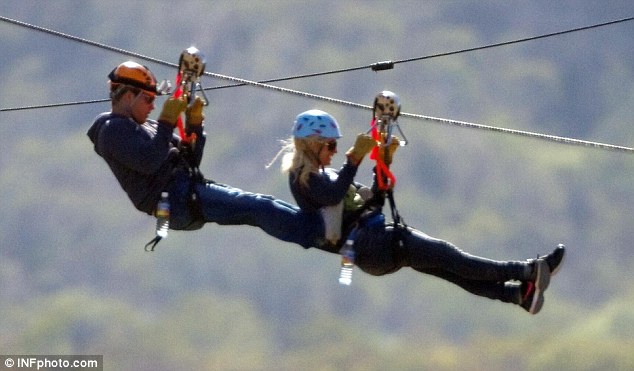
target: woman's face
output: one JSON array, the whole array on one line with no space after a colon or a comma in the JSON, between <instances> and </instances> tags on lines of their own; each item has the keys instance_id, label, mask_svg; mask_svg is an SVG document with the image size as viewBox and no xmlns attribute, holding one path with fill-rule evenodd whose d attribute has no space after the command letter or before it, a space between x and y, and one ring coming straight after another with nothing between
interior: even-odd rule
<instances>
[{"instance_id":1,"label":"woman's face","mask_svg":"<svg viewBox=\"0 0 634 371\"><path fill-rule=\"evenodd\" d=\"M332 162L332 158L337 152L337 141L334 139L328 139L330 140L317 142L317 150L316 154L321 166L329 166Z\"/></svg>"}]
</instances>

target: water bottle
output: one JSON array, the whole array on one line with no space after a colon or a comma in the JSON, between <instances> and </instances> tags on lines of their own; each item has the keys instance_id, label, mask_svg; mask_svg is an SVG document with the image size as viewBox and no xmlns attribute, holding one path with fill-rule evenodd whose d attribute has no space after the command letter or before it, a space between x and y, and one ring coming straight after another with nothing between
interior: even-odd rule
<instances>
[{"instance_id":1,"label":"water bottle","mask_svg":"<svg viewBox=\"0 0 634 371\"><path fill-rule=\"evenodd\" d=\"M341 257L341 265L339 279L339 283L343 285L350 285L352 280L352 273L355 261L354 240L350 235L342 247L340 251Z\"/></svg>"},{"instance_id":2,"label":"water bottle","mask_svg":"<svg viewBox=\"0 0 634 371\"><path fill-rule=\"evenodd\" d=\"M156 214L157 221L156 228L156 235L162 238L167 237L169 228L170 208L168 192L162 192L161 197L157 205Z\"/></svg>"}]
</instances>

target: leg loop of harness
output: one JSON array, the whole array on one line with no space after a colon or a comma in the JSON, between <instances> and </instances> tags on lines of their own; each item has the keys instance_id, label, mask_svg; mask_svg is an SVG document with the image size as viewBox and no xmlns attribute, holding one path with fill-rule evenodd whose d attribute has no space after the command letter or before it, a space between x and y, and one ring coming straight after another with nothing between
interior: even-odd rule
<instances>
[{"instance_id":1,"label":"leg loop of harness","mask_svg":"<svg viewBox=\"0 0 634 371\"><path fill-rule=\"evenodd\" d=\"M388 200L390 205L393 222L390 224L393 228L392 240L392 244L394 256L394 260L402 267L410 265L408 257L409 255L406 244L405 235L409 232L407 226L401 217L397 209L392 190L386 191Z\"/></svg>"},{"instance_id":2,"label":"leg loop of harness","mask_svg":"<svg viewBox=\"0 0 634 371\"><path fill-rule=\"evenodd\" d=\"M199 184L203 184L207 182L214 182L209 180L206 180L198 168L197 167L192 169L192 179L190 184L190 188L188 200L188 208L194 221L199 221L204 219L204 217L200 200L195 187Z\"/></svg>"},{"instance_id":3,"label":"leg loop of harness","mask_svg":"<svg viewBox=\"0 0 634 371\"><path fill-rule=\"evenodd\" d=\"M406 238L406 235L410 233L406 225L399 223L391 223L387 226L392 226L393 230L392 235L392 242L391 244L393 251L394 260L399 267L403 267L410 266L409 257L408 246Z\"/></svg>"}]
</instances>

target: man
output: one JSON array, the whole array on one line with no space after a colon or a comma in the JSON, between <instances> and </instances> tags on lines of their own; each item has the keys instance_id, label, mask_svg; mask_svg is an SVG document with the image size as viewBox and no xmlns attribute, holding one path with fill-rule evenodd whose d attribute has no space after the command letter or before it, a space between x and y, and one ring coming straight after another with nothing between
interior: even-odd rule
<instances>
[{"instance_id":1,"label":"man","mask_svg":"<svg viewBox=\"0 0 634 371\"><path fill-rule=\"evenodd\" d=\"M112 107L111 112L99 114L87 133L96 151L106 162L136 208L153 216L162 192L168 192L170 204L170 228L177 230L195 230L210 222L225 225L247 225L259 227L268 234L283 241L296 243L306 248L314 246L315 237L323 233L323 225L319 219L304 213L297 207L268 195L252 193L204 179L197 170L202 158L205 142L203 104L199 97L189 108L183 99L169 98L164 104L157 121L148 119L149 114L153 111L157 88L156 78L148 68L133 61L127 61L116 67L109 75L110 94ZM173 133L178 117L185 111L187 134L196 134L195 146L182 146L180 137Z\"/></svg>"}]
</instances>

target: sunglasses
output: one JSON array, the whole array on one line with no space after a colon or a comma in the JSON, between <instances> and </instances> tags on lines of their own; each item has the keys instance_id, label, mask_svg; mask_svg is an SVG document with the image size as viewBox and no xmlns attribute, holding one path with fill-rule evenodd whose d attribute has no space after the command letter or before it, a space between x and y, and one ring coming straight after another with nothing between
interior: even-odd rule
<instances>
[{"instance_id":1,"label":"sunglasses","mask_svg":"<svg viewBox=\"0 0 634 371\"><path fill-rule=\"evenodd\" d=\"M139 89L135 89L130 91L137 97L138 100L139 96L139 95L143 98L144 102L149 105L155 102L155 97L154 95L150 95L144 92Z\"/></svg>"},{"instance_id":2,"label":"sunglasses","mask_svg":"<svg viewBox=\"0 0 634 371\"><path fill-rule=\"evenodd\" d=\"M337 149L337 142L335 141L330 141L325 143L326 148L330 151L333 152Z\"/></svg>"},{"instance_id":3,"label":"sunglasses","mask_svg":"<svg viewBox=\"0 0 634 371\"><path fill-rule=\"evenodd\" d=\"M151 96L147 94L143 93L141 93L147 105L154 103L155 97L156 96Z\"/></svg>"}]
</instances>

